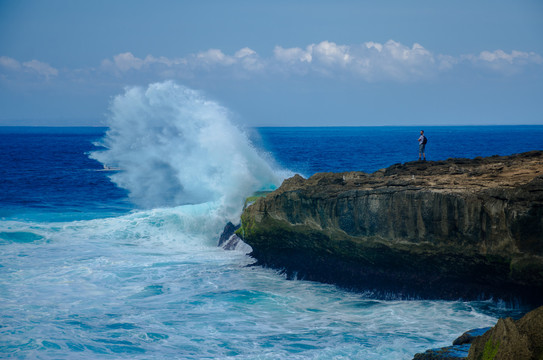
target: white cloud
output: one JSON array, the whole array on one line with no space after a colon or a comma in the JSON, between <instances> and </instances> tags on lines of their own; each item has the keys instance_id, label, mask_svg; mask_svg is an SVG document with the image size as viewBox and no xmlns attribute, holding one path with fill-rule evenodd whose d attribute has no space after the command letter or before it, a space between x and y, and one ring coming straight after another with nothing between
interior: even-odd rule
<instances>
[{"instance_id":1,"label":"white cloud","mask_svg":"<svg viewBox=\"0 0 543 360\"><path fill-rule=\"evenodd\" d=\"M241 59L241 58L250 57L256 55L256 52L253 50L247 47L245 47L236 52L234 56Z\"/></svg>"},{"instance_id":2,"label":"white cloud","mask_svg":"<svg viewBox=\"0 0 543 360\"><path fill-rule=\"evenodd\" d=\"M217 65L228 66L233 64L237 61L233 57L225 55L221 50L217 49L210 49L206 51L198 53L195 57L197 65Z\"/></svg>"},{"instance_id":3,"label":"white cloud","mask_svg":"<svg viewBox=\"0 0 543 360\"><path fill-rule=\"evenodd\" d=\"M109 59L102 60L101 69L107 72L112 72L120 76L129 71L153 71L152 67L173 68L177 66L186 65L187 61L184 59L170 59L166 57L155 57L151 55L147 55L144 59L138 58L129 52L113 55L113 60Z\"/></svg>"},{"instance_id":4,"label":"white cloud","mask_svg":"<svg viewBox=\"0 0 543 360\"><path fill-rule=\"evenodd\" d=\"M531 65L539 65L543 64L543 57L533 52L525 52L513 50L511 53L507 53L500 49L493 51L483 51L477 55L463 55L461 59L467 61L478 67L486 68L498 72L510 75L519 72L524 66Z\"/></svg>"},{"instance_id":5,"label":"white cloud","mask_svg":"<svg viewBox=\"0 0 543 360\"><path fill-rule=\"evenodd\" d=\"M184 58L155 57L151 55L147 55L144 59L136 57L130 52L118 54L111 59L107 59L103 60L101 66L102 70L115 73L120 76L129 71L154 72L169 76L180 77L192 75L202 72L206 72L220 70L224 70L224 67L237 67L245 71L257 71L263 67L263 64L255 51L246 47L237 51L233 56L227 55L218 49L212 49L194 54L189 55Z\"/></svg>"},{"instance_id":6,"label":"white cloud","mask_svg":"<svg viewBox=\"0 0 543 360\"><path fill-rule=\"evenodd\" d=\"M378 51L379 52L381 52L383 48L383 45L379 43L371 42L367 42L363 44L365 45L367 49L374 49Z\"/></svg>"},{"instance_id":7,"label":"white cloud","mask_svg":"<svg viewBox=\"0 0 543 360\"><path fill-rule=\"evenodd\" d=\"M457 58L449 55L441 55L441 54L437 56L438 65L438 69L441 71L446 71L451 69L461 61Z\"/></svg>"},{"instance_id":8,"label":"white cloud","mask_svg":"<svg viewBox=\"0 0 543 360\"><path fill-rule=\"evenodd\" d=\"M311 71L329 76L356 76L371 81L388 79L403 80L418 78L426 78L436 73L435 57L427 50L419 44L415 43L412 47L408 47L392 40L384 44L369 42L357 46L339 45L333 42L325 41L307 46L305 50L299 47L286 49L276 45L273 56L275 60L291 67L292 72L299 73L301 66L305 64L304 68L307 72ZM288 72L289 68L282 67L282 72Z\"/></svg>"},{"instance_id":9,"label":"white cloud","mask_svg":"<svg viewBox=\"0 0 543 360\"><path fill-rule=\"evenodd\" d=\"M373 44L369 48L366 44L369 52L365 58L370 66L370 71L365 73L368 77L373 80L380 78L402 80L409 80L424 79L433 76L436 72L435 59L433 54L418 43L415 43L410 47L389 39L385 44Z\"/></svg>"},{"instance_id":10,"label":"white cloud","mask_svg":"<svg viewBox=\"0 0 543 360\"><path fill-rule=\"evenodd\" d=\"M486 51L481 52L477 59L482 61L493 62L506 62L510 64L517 63L524 64L531 63L535 63L539 64L543 63L543 58L533 52L528 53L519 51L512 51L510 55L501 50L497 50L492 52Z\"/></svg>"},{"instance_id":11,"label":"white cloud","mask_svg":"<svg viewBox=\"0 0 543 360\"><path fill-rule=\"evenodd\" d=\"M345 45L338 45L332 42L324 41L316 45L310 45L308 48L313 55L312 55L315 60L321 62L326 65L331 66L335 65L344 66L348 64L353 58L349 55L349 47Z\"/></svg>"},{"instance_id":12,"label":"white cloud","mask_svg":"<svg viewBox=\"0 0 543 360\"><path fill-rule=\"evenodd\" d=\"M280 46L276 46L274 50L274 58L278 61L286 63L309 63L332 66L337 65L343 66L352 60L349 54L349 47L345 45L338 45L332 42L324 41L318 44L311 44L307 46L305 50L298 47L292 48L284 48Z\"/></svg>"},{"instance_id":13,"label":"white cloud","mask_svg":"<svg viewBox=\"0 0 543 360\"><path fill-rule=\"evenodd\" d=\"M56 77L60 72L55 68L46 63L37 60L33 60L21 63L13 58L5 56L1 56L0 59L0 66L9 71L13 73L26 73L38 75L47 79L52 77Z\"/></svg>"},{"instance_id":14,"label":"white cloud","mask_svg":"<svg viewBox=\"0 0 543 360\"><path fill-rule=\"evenodd\" d=\"M234 57L238 60L244 69L250 71L258 71L264 68L264 63L255 51L247 47L245 47L235 53Z\"/></svg>"},{"instance_id":15,"label":"white cloud","mask_svg":"<svg viewBox=\"0 0 543 360\"><path fill-rule=\"evenodd\" d=\"M0 66L13 71L16 71L21 69L21 64L16 60L12 58L4 56L1 56L0 59Z\"/></svg>"},{"instance_id":16,"label":"white cloud","mask_svg":"<svg viewBox=\"0 0 543 360\"><path fill-rule=\"evenodd\" d=\"M143 60L136 57L130 52L127 52L116 55L113 57L116 68L124 72L133 69L140 70L144 64Z\"/></svg>"},{"instance_id":17,"label":"white cloud","mask_svg":"<svg viewBox=\"0 0 543 360\"><path fill-rule=\"evenodd\" d=\"M393 40L384 43L368 42L356 45L347 45L326 41L301 47L284 48L276 45L270 58L263 58L253 49L246 47L240 49L229 55L218 49L210 49L178 58L147 56L141 59L130 52L120 53L102 61L100 69L66 69L62 72L71 79L100 74L108 75L115 74L118 78L143 80L172 79L196 79L202 77L240 79L251 79L262 75L303 76L323 76L344 81L350 79L374 82L379 81L419 81L434 78L445 72L480 72L488 68L495 74L510 75L521 71L528 66L541 66L543 62L542 56L533 52L512 51L508 53L501 50L483 51L478 54L470 54L458 56L443 54L435 54L418 43L408 46ZM18 74L36 75L48 79L58 76L60 72L49 64L35 60L22 62L7 56L0 56L0 69L4 74L4 78Z\"/></svg>"},{"instance_id":18,"label":"white cloud","mask_svg":"<svg viewBox=\"0 0 543 360\"><path fill-rule=\"evenodd\" d=\"M312 72L342 78L346 75L358 77L367 81L380 81L384 80L403 81L414 81L432 78L446 71L453 71L456 66L467 61L475 66L474 70L485 68L504 74L521 71L525 65L535 64L539 65L543 64L543 57L533 52L527 52L513 51L507 54L501 50L492 51L484 51L477 55L469 55L455 56L443 54L435 54L418 43L409 46L390 40L383 44L375 42L367 42L357 46L339 45L333 42L326 41L316 44L309 45L304 49L299 47L287 48L276 46L274 50L274 60L282 65L281 73L306 74Z\"/></svg>"},{"instance_id":19,"label":"white cloud","mask_svg":"<svg viewBox=\"0 0 543 360\"><path fill-rule=\"evenodd\" d=\"M25 69L36 73L47 78L57 76L58 74L58 70L52 67L48 64L37 60L32 60L28 62L25 62L22 64Z\"/></svg>"},{"instance_id":20,"label":"white cloud","mask_svg":"<svg viewBox=\"0 0 543 360\"><path fill-rule=\"evenodd\" d=\"M297 47L295 48L284 48L280 46L276 46L274 49L274 55L275 59L281 62L292 63L298 62L305 63L310 63L312 60L312 56L310 52Z\"/></svg>"}]
</instances>

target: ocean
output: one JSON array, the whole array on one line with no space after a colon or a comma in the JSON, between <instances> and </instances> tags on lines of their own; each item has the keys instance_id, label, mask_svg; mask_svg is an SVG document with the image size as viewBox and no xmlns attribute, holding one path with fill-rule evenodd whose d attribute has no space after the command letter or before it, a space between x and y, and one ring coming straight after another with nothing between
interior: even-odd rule
<instances>
[{"instance_id":1,"label":"ocean","mask_svg":"<svg viewBox=\"0 0 543 360\"><path fill-rule=\"evenodd\" d=\"M306 177L321 171L362 171L371 172L395 163L417 160L419 127L244 128L231 122L232 115L224 107L188 89L164 82L146 90L133 88L114 100L106 128L1 127L0 134L0 358L24 359L411 359L416 352L448 345L466 330L494 325L499 316L518 316L527 310L520 305L484 298L474 301L407 300L374 298L371 293L352 292L327 284L299 280L286 280L281 272L250 265L255 261L242 251L226 251L217 247L218 237L227 221L238 221L244 199L255 191L277 188L283 179L298 172ZM424 127L428 140L426 157L430 160L510 154L543 148L543 126L487 126L483 127Z\"/></svg>"}]
</instances>

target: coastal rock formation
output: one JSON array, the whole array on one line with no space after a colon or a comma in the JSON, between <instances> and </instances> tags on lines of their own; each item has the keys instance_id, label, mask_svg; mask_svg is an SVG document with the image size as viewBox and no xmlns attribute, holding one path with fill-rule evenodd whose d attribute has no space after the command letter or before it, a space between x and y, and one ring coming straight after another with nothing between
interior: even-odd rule
<instances>
[{"instance_id":1,"label":"coastal rock formation","mask_svg":"<svg viewBox=\"0 0 543 360\"><path fill-rule=\"evenodd\" d=\"M526 313L521 319L515 321L511 318L499 319L495 327L470 330L455 340L452 346L436 349L432 349L414 356L413 360L458 360L462 359L473 360L536 360L543 359L543 306Z\"/></svg>"},{"instance_id":2,"label":"coastal rock formation","mask_svg":"<svg viewBox=\"0 0 543 360\"><path fill-rule=\"evenodd\" d=\"M228 222L224 229L219 238L218 246L226 250L234 250L249 253L252 251L252 248L244 242L240 237L235 234L235 232L241 225L234 225L230 222Z\"/></svg>"},{"instance_id":3,"label":"coastal rock formation","mask_svg":"<svg viewBox=\"0 0 543 360\"><path fill-rule=\"evenodd\" d=\"M492 328L480 328L478 329L473 329L466 332L453 341L453 345L441 348L427 350L427 352L415 354L413 360L458 360L467 358L471 345L471 344L475 339L484 334Z\"/></svg>"},{"instance_id":4,"label":"coastal rock formation","mask_svg":"<svg viewBox=\"0 0 543 360\"><path fill-rule=\"evenodd\" d=\"M424 353L419 353L414 356L413 360L459 360L466 359L469 349L469 344L463 345L446 347L438 349L434 349L428 350Z\"/></svg>"},{"instance_id":5,"label":"coastal rock formation","mask_svg":"<svg viewBox=\"0 0 543 360\"><path fill-rule=\"evenodd\" d=\"M534 360L543 359L543 307L540 307L528 313L520 319L516 321L510 318L499 319L496 325L490 330L481 336L474 339L469 351L468 360L484 360L488 359L497 360L507 360L511 359L520 360Z\"/></svg>"},{"instance_id":6,"label":"coastal rock formation","mask_svg":"<svg viewBox=\"0 0 543 360\"><path fill-rule=\"evenodd\" d=\"M235 233L236 230L241 226L237 225L235 225L230 222L228 222L225 226L222 233L221 233L219 237L218 246L221 247L227 246L227 245L229 241Z\"/></svg>"},{"instance_id":7,"label":"coastal rock formation","mask_svg":"<svg viewBox=\"0 0 543 360\"><path fill-rule=\"evenodd\" d=\"M334 173L318 173L306 180L298 175L284 181L281 187L247 207L242 214L242 227L236 231L253 249L252 255L262 265L285 270L287 276L332 283L352 289L369 290L382 297L411 298L469 299L492 296L507 299L519 298L529 302L541 304L543 297L543 151L534 151L510 156L396 164L371 174L360 172Z\"/></svg>"}]
</instances>

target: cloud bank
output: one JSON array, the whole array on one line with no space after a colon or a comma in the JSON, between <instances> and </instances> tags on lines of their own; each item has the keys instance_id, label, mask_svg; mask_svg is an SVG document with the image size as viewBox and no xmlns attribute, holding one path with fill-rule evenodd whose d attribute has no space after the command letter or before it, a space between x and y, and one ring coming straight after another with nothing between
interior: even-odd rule
<instances>
[{"instance_id":1,"label":"cloud bank","mask_svg":"<svg viewBox=\"0 0 543 360\"><path fill-rule=\"evenodd\" d=\"M90 69L67 69L59 70L48 64L35 59L24 62L5 56L0 56L0 79L17 78L17 76L34 76L36 80L50 80L63 75L71 79L84 77L107 76L126 80L136 76L144 76L156 79L178 79L183 80L208 76L233 79L253 79L265 76L282 76L286 77L315 76L341 80L351 80L373 82L385 81L402 82L422 81L438 77L442 74L457 71L485 72L497 75L509 76L520 73L530 66L542 67L543 57L536 53L513 50L509 53L502 50L485 50L477 54L465 54L458 56L434 53L417 42L409 46L389 39L386 43L368 42L356 45L343 45L327 41L300 47L285 48L276 45L270 57L262 57L255 51L247 47L241 49L230 55L219 49L211 49L179 58L157 57L150 54L141 59L130 52L120 53L102 61L98 67Z\"/></svg>"},{"instance_id":2,"label":"cloud bank","mask_svg":"<svg viewBox=\"0 0 543 360\"><path fill-rule=\"evenodd\" d=\"M43 78L48 79L55 77L59 74L59 71L48 64L37 60L33 60L25 62L20 62L15 59L5 56L0 56L0 70L4 70L1 72L21 73L35 75Z\"/></svg>"}]
</instances>

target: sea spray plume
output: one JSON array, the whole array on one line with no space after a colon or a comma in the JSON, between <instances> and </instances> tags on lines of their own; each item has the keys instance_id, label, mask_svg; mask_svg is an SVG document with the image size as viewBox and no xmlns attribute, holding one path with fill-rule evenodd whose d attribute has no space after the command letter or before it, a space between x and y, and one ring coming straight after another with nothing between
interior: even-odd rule
<instances>
[{"instance_id":1,"label":"sea spray plume","mask_svg":"<svg viewBox=\"0 0 543 360\"><path fill-rule=\"evenodd\" d=\"M227 109L214 102L206 99L198 92L170 81L148 85L147 89L136 87L127 88L124 94L115 97L110 108L111 113L108 119L109 128L101 144L107 150L92 152L91 157L106 165L119 167L123 170L110 176L113 182L129 191L129 196L134 203L144 208L150 208L210 202L217 202L226 217L234 218L239 215L244 199L254 191L277 186L280 181L268 163L262 159L243 132L231 123Z\"/></svg>"}]
</instances>

